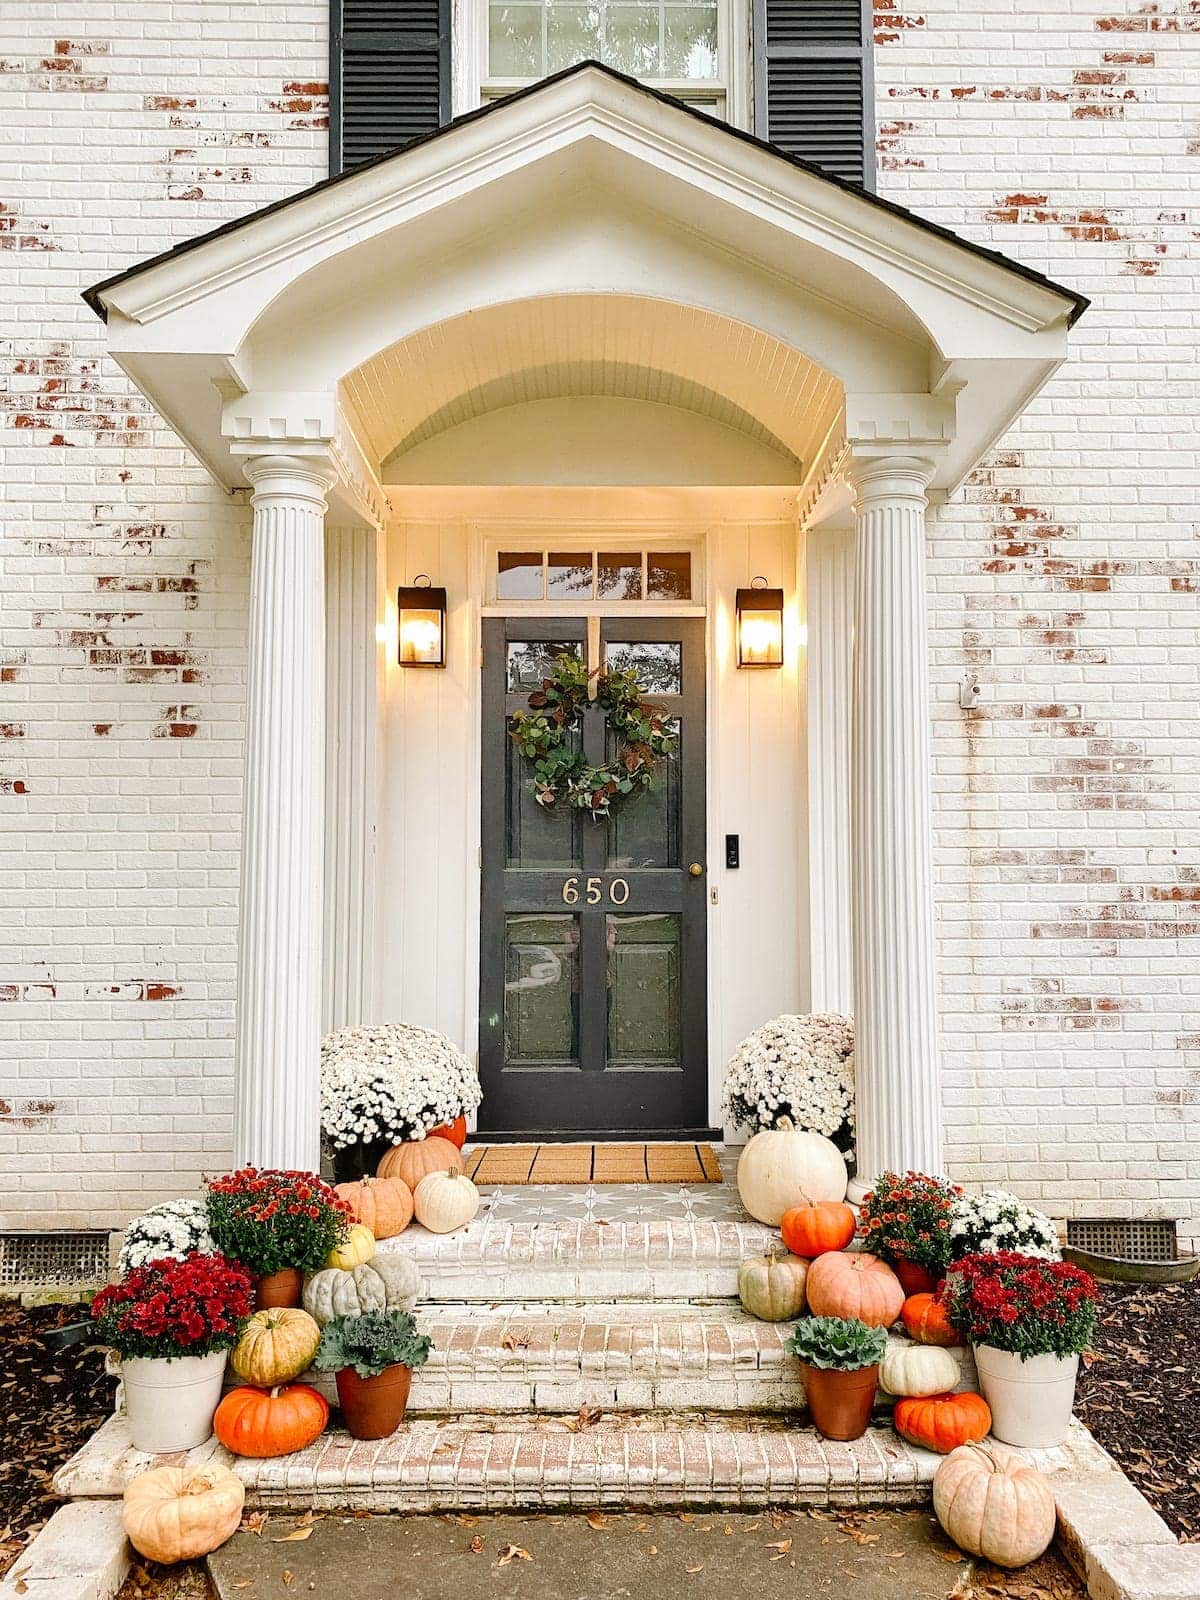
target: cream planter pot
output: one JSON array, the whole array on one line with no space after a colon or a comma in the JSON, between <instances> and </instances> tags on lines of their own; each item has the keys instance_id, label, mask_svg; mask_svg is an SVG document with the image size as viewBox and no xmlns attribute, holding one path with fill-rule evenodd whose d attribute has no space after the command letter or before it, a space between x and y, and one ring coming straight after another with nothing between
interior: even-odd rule
<instances>
[{"instance_id":1,"label":"cream planter pot","mask_svg":"<svg viewBox=\"0 0 1200 1600\"><path fill-rule=\"evenodd\" d=\"M196 1447L211 1438L213 1415L221 1397L227 1354L224 1350L204 1356L181 1357L176 1359L134 1358L124 1359L120 1365L133 1448L146 1453L174 1452Z\"/></svg>"},{"instance_id":2,"label":"cream planter pot","mask_svg":"<svg viewBox=\"0 0 1200 1600\"><path fill-rule=\"evenodd\" d=\"M1019 1356L984 1344L974 1347L979 1386L992 1414L992 1433L998 1440L1017 1447L1046 1448L1063 1443L1072 1414L1079 1358L1076 1354L1063 1359L1049 1353L1022 1361Z\"/></svg>"}]
</instances>

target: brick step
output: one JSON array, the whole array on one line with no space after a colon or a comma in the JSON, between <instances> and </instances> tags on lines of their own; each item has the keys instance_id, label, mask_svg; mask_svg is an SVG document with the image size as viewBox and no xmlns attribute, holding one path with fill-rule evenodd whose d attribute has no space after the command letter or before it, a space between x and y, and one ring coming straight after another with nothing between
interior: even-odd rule
<instances>
[{"instance_id":1,"label":"brick step","mask_svg":"<svg viewBox=\"0 0 1200 1600\"><path fill-rule=\"evenodd\" d=\"M939 1458L906 1445L889 1426L875 1426L861 1439L844 1445L823 1440L814 1431L754 1416L696 1413L609 1415L583 1429L576 1418L544 1414L407 1420L388 1440L359 1443L332 1426L310 1447L287 1457L263 1461L233 1458L214 1440L182 1456L150 1457L131 1450L126 1419L115 1415L54 1478L56 1494L97 1499L120 1495L129 1480L149 1465L216 1460L234 1467L247 1486L247 1507L289 1510L455 1511L565 1507L697 1507L925 1504Z\"/></svg>"},{"instance_id":2,"label":"brick step","mask_svg":"<svg viewBox=\"0 0 1200 1600\"><path fill-rule=\"evenodd\" d=\"M761 1254L778 1239L778 1231L752 1221L577 1222L552 1220L514 1223L483 1216L458 1233L438 1237L415 1225L398 1238L381 1242L380 1251L401 1250L411 1255L421 1270L425 1302L483 1303L524 1302L685 1302L736 1298L737 1268L746 1257Z\"/></svg>"},{"instance_id":3,"label":"brick step","mask_svg":"<svg viewBox=\"0 0 1200 1600\"><path fill-rule=\"evenodd\" d=\"M786 1348L791 1326L758 1321L730 1303L674 1306L623 1302L582 1306L536 1305L506 1307L492 1314L472 1305L418 1308L419 1324L433 1342L429 1363L414 1374L409 1408L415 1414L460 1414L467 1412L575 1411L580 1407L634 1411L671 1411L700 1407L713 1412L803 1411L805 1405L798 1364ZM311 1373L306 1376L335 1405L336 1387L332 1374ZM968 1351L959 1351L966 1386L973 1381L973 1365ZM881 1395L879 1409L887 1410L891 1403Z\"/></svg>"}]
</instances>

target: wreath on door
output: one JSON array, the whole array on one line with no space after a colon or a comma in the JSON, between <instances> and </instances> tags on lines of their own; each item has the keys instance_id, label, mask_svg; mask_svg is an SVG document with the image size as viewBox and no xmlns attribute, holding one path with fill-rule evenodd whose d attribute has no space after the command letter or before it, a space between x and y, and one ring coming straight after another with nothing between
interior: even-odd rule
<instances>
[{"instance_id":1,"label":"wreath on door","mask_svg":"<svg viewBox=\"0 0 1200 1600\"><path fill-rule=\"evenodd\" d=\"M553 670L529 697L528 710L515 712L510 720L510 738L532 766L536 801L551 810L560 800L599 821L611 815L613 805L634 792L652 787L660 762L677 748L677 736L668 729L663 708L645 699L635 669L615 670L597 676L595 696L617 741L616 758L599 766L588 762L576 739L590 695L588 667L578 657L565 653L555 658Z\"/></svg>"}]
</instances>

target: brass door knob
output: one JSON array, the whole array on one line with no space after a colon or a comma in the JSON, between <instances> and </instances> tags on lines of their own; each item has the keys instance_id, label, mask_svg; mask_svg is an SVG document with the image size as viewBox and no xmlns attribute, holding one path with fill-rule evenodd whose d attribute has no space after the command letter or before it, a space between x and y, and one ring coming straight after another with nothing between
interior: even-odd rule
<instances>
[{"instance_id":1,"label":"brass door knob","mask_svg":"<svg viewBox=\"0 0 1200 1600\"><path fill-rule=\"evenodd\" d=\"M694 878L702 877L704 869L701 863L693 862L688 869L689 875Z\"/></svg>"}]
</instances>

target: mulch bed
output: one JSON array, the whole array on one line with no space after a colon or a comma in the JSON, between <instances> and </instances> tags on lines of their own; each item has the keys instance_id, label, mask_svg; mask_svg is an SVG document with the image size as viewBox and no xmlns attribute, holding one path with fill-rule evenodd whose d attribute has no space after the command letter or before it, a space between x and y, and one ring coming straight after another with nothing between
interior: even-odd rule
<instances>
[{"instance_id":1,"label":"mulch bed","mask_svg":"<svg viewBox=\"0 0 1200 1600\"><path fill-rule=\"evenodd\" d=\"M48 1349L42 1336L48 1331L87 1318L86 1305L61 1305L27 1308L0 1299L0 1575L4 1574L58 1505L49 1492L52 1474L111 1413L116 1381L104 1374L104 1352L96 1345L80 1344L60 1353Z\"/></svg>"},{"instance_id":2,"label":"mulch bed","mask_svg":"<svg viewBox=\"0 0 1200 1600\"><path fill-rule=\"evenodd\" d=\"M1106 1285L1093 1353L1080 1382L1078 1414L1182 1541L1200 1542L1200 1437L1195 1420L1200 1413L1200 1281L1158 1288Z\"/></svg>"}]
</instances>

